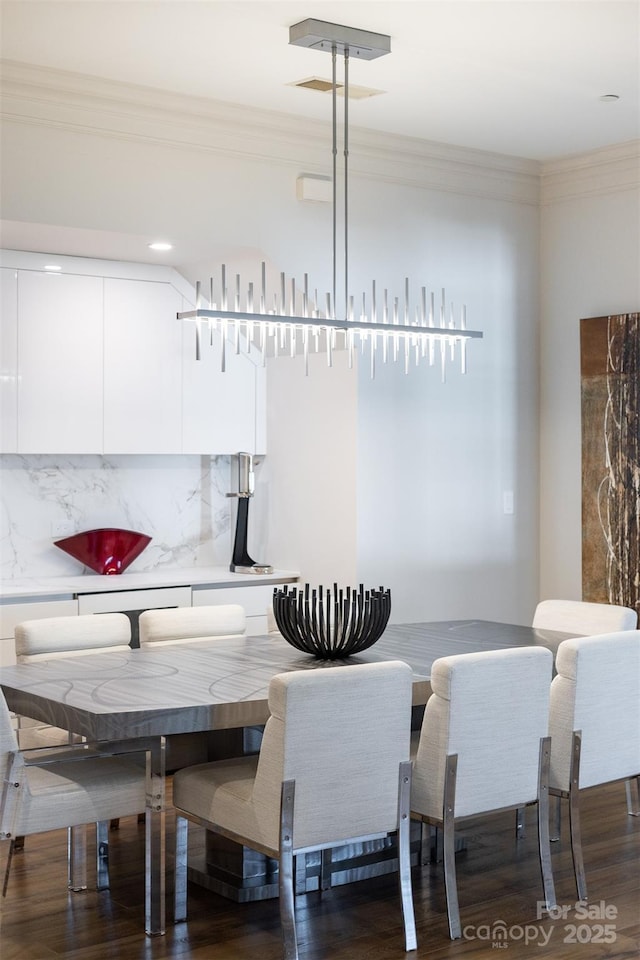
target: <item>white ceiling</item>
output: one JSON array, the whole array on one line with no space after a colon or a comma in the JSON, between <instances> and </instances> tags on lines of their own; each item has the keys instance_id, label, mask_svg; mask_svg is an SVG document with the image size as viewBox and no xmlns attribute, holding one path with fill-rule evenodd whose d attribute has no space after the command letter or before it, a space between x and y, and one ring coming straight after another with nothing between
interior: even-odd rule
<instances>
[{"instance_id":1,"label":"white ceiling","mask_svg":"<svg viewBox=\"0 0 640 960\"><path fill-rule=\"evenodd\" d=\"M387 91L381 95L350 103L351 125L543 161L640 138L640 3L611 0L442 0L438 2L395 0L391 2L231 0L1 0L0 53L8 59L320 119L330 119L330 99L327 95L293 88L287 84L313 76L330 77L330 56L288 44L288 26L309 17L390 34L392 55L369 62L352 62L351 83ZM619 101L606 103L599 99L603 94L619 94Z\"/></svg>"}]
</instances>

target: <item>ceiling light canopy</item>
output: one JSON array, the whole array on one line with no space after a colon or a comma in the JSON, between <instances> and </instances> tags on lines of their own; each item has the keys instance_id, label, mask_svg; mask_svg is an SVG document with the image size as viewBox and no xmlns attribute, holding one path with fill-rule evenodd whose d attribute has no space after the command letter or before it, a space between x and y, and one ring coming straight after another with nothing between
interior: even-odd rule
<instances>
[{"instance_id":1,"label":"ceiling light canopy","mask_svg":"<svg viewBox=\"0 0 640 960\"><path fill-rule=\"evenodd\" d=\"M307 373L309 351L325 348L330 367L334 348L345 347L352 367L356 347L369 350L371 375L374 376L377 352L380 346L383 362L402 360L407 373L411 364L426 358L431 366L436 362L436 345L443 379L448 356L453 358L459 345L461 370L466 372L466 345L469 340L483 337L481 331L466 329L466 307L462 307L456 320L453 304L447 305L444 289L438 297L422 285L417 302L411 302L409 280L405 279L402 297L391 297L386 289L380 294L373 280L369 300L364 292L357 299L349 292L348 269L348 251L349 61L352 56L362 60L372 60L390 53L390 36L308 18L290 27L289 43L332 54L332 137L333 277L332 292L319 299L317 292L310 293L307 273L301 288L281 274L279 291L267 290L266 267L263 262L259 292L250 281L243 299L240 276L236 274L234 290L229 289L225 265L221 266L219 286L210 278L207 298L199 281L196 285L196 309L179 313L178 318L196 321L196 358L200 358L206 342L213 344L217 333L220 342L222 371L226 368L227 339L233 337L236 353L240 352L241 334L249 346L257 344L265 360L268 342L276 353L303 354ZM337 230L337 91L341 85L344 102L343 137L343 252L341 293L338 297ZM344 60L344 79L340 85L337 79L337 58L340 53Z\"/></svg>"}]
</instances>

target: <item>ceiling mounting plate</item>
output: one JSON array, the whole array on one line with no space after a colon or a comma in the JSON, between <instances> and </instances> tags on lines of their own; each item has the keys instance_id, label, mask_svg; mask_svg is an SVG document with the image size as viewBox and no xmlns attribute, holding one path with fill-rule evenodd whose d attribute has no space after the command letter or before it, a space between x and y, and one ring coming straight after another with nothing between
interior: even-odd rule
<instances>
[{"instance_id":1,"label":"ceiling mounting plate","mask_svg":"<svg viewBox=\"0 0 640 960\"><path fill-rule=\"evenodd\" d=\"M289 27L289 40L291 44L331 53L334 46L338 54L343 54L348 50L350 57L356 57L363 60L372 60L390 53L390 36L313 19L307 19Z\"/></svg>"}]
</instances>

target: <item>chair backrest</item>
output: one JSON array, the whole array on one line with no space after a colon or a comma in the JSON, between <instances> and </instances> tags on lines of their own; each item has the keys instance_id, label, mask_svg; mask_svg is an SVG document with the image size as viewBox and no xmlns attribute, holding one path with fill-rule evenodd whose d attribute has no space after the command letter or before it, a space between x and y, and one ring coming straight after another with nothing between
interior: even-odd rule
<instances>
[{"instance_id":1,"label":"chair backrest","mask_svg":"<svg viewBox=\"0 0 640 960\"><path fill-rule=\"evenodd\" d=\"M156 645L216 638L220 639L246 635L246 616L243 606L236 604L220 604L194 607L169 608L144 611L139 618L139 630L140 646L148 648Z\"/></svg>"},{"instance_id":2,"label":"chair backrest","mask_svg":"<svg viewBox=\"0 0 640 960\"><path fill-rule=\"evenodd\" d=\"M557 600L541 601L537 606L532 623L533 628L553 630L585 636L596 635L610 632L636 629L638 619L636 611L627 607L609 604L579 601Z\"/></svg>"},{"instance_id":3,"label":"chair backrest","mask_svg":"<svg viewBox=\"0 0 640 960\"><path fill-rule=\"evenodd\" d=\"M435 661L431 673L432 694L427 703L413 773L411 807L414 812L442 820L445 767L445 757L454 754L458 755L455 803L455 816L459 817L531 802L537 798L540 739L548 734L549 691L553 666L552 652L543 647L524 647L449 656Z\"/></svg>"},{"instance_id":4,"label":"chair backrest","mask_svg":"<svg viewBox=\"0 0 640 960\"><path fill-rule=\"evenodd\" d=\"M550 731L552 737L550 785L558 789L568 790L573 731L581 731L581 750L579 776L579 787L585 787L640 774L640 631L635 630L567 640L559 645L556 657L557 675L551 684Z\"/></svg>"},{"instance_id":5,"label":"chair backrest","mask_svg":"<svg viewBox=\"0 0 640 960\"><path fill-rule=\"evenodd\" d=\"M398 795L399 763L410 760L410 733L412 690L412 672L408 665L397 660L382 663L362 664L295 671L273 677L269 687L270 716L264 729L252 799L256 816L272 845L277 848L281 782L295 779L293 847L317 847L330 842L392 831L398 827Z\"/></svg>"},{"instance_id":6,"label":"chair backrest","mask_svg":"<svg viewBox=\"0 0 640 960\"><path fill-rule=\"evenodd\" d=\"M15 627L16 656L19 664L52 658L67 657L104 652L128 651L131 637L131 623L124 613L109 613L47 618L25 621Z\"/></svg>"}]
</instances>

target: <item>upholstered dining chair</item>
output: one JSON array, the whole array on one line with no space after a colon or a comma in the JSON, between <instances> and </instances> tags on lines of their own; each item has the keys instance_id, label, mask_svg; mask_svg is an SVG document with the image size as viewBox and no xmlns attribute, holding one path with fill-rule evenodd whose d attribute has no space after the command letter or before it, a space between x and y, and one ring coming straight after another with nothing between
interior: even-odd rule
<instances>
[{"instance_id":1,"label":"upholstered dining chair","mask_svg":"<svg viewBox=\"0 0 640 960\"><path fill-rule=\"evenodd\" d=\"M297 671L276 675L270 682L268 696L270 716L266 724L259 756L219 761L178 771L173 780L173 801L176 812L176 840L175 921L186 920L187 825L190 820L279 861L280 915L286 960L298 958L295 918L294 859L298 854L398 834L399 875L406 950L417 949L411 885L409 839L409 805L411 770L409 754L412 672L406 663L392 661Z\"/></svg>"},{"instance_id":2,"label":"upholstered dining chair","mask_svg":"<svg viewBox=\"0 0 640 960\"><path fill-rule=\"evenodd\" d=\"M638 616L634 609L619 605L578 601L556 600L547 600L539 603L534 614L532 627L573 633L577 636L589 636L621 631L635 630L638 623ZM625 781L628 815L640 816L640 778ZM553 839L559 838L561 827L561 815L559 802L555 808L555 826Z\"/></svg>"},{"instance_id":3,"label":"upholstered dining chair","mask_svg":"<svg viewBox=\"0 0 640 960\"><path fill-rule=\"evenodd\" d=\"M244 608L238 604L220 604L191 607L165 608L145 610L139 617L139 638L141 650L161 649L166 646L246 636L246 617ZM166 762L168 771L202 762L208 758L209 748L209 735L205 732L196 734L173 734L166 739ZM250 749L259 735L248 730L243 735L244 745L242 749Z\"/></svg>"},{"instance_id":4,"label":"upholstered dining chair","mask_svg":"<svg viewBox=\"0 0 640 960\"><path fill-rule=\"evenodd\" d=\"M15 627L16 658L18 663L30 663L50 659L108 652L130 651L131 623L124 613L106 613L36 619L22 622ZM18 718L18 738L21 749L26 749L63 744L69 741L70 732L25 718Z\"/></svg>"},{"instance_id":5,"label":"upholstered dining chair","mask_svg":"<svg viewBox=\"0 0 640 960\"><path fill-rule=\"evenodd\" d=\"M431 673L432 694L427 702L414 764L411 803L411 816L442 830L444 874L450 938L461 937L454 850L456 825L466 818L537 803L539 851L546 908L556 905L551 865L548 814L548 773L550 749L548 735L548 709L553 660L552 652L543 647L524 647L449 656L434 661Z\"/></svg>"},{"instance_id":6,"label":"upholstered dining chair","mask_svg":"<svg viewBox=\"0 0 640 960\"><path fill-rule=\"evenodd\" d=\"M144 611L139 618L139 630L140 646L148 648L163 645L242 636L246 635L246 615L243 607L238 604L220 604L191 607L166 608Z\"/></svg>"},{"instance_id":7,"label":"upholstered dining chair","mask_svg":"<svg viewBox=\"0 0 640 960\"><path fill-rule=\"evenodd\" d=\"M0 779L3 785L0 803L0 838L11 841L3 888L3 897L6 892L16 837L81 825L136 814L145 807L146 797L145 768L140 763L88 750L84 744L26 752L20 750L4 696L0 693ZM85 831L81 830L75 841L73 852L68 859L70 889L75 890L86 889ZM103 848L98 845L98 889L108 887L108 870Z\"/></svg>"},{"instance_id":8,"label":"upholstered dining chair","mask_svg":"<svg viewBox=\"0 0 640 960\"><path fill-rule=\"evenodd\" d=\"M541 602L537 605L533 619L532 626L537 629L546 629L569 633L575 631L575 635L594 635L609 632L636 629L638 618L635 610L619 605L591 602L550 599Z\"/></svg>"},{"instance_id":9,"label":"upholstered dining chair","mask_svg":"<svg viewBox=\"0 0 640 960\"><path fill-rule=\"evenodd\" d=\"M106 613L36 619L22 622L15 627L16 662L26 664L54 658L66 658L89 654L124 652L130 651L131 625L129 618L124 613ZM21 750L66 744L73 738L73 733L29 718L18 717L18 740ZM105 850L108 841L107 824L101 822L98 826L98 846ZM20 849L24 838L17 838L13 849ZM113 818L112 828L118 828L118 818Z\"/></svg>"},{"instance_id":10,"label":"upholstered dining chair","mask_svg":"<svg viewBox=\"0 0 640 960\"><path fill-rule=\"evenodd\" d=\"M559 646L556 657L556 674L551 685L550 714L550 732L552 739L550 770L550 793L568 801L571 847L578 898L586 901L587 891L581 840L579 800L581 790L595 785L639 776L640 770L640 631L636 630L565 640Z\"/></svg>"},{"instance_id":11,"label":"upholstered dining chair","mask_svg":"<svg viewBox=\"0 0 640 960\"><path fill-rule=\"evenodd\" d=\"M124 613L107 613L56 617L24 621L15 627L16 655L19 663L27 663L57 657L73 657L91 653L126 651L130 650L131 628L129 619Z\"/></svg>"}]
</instances>

